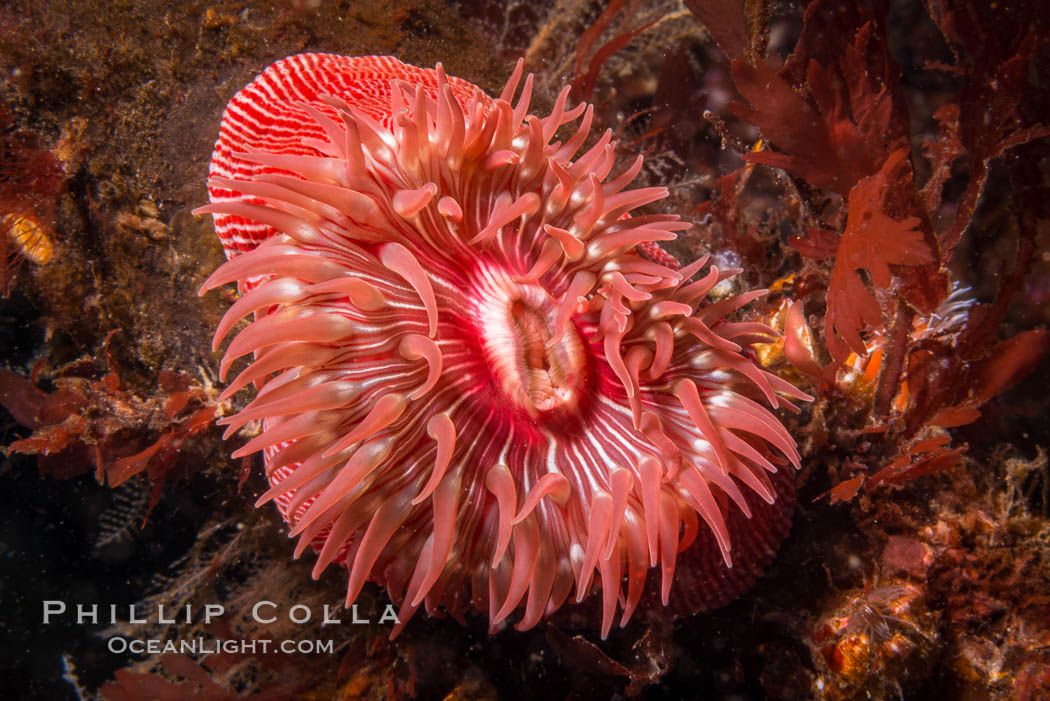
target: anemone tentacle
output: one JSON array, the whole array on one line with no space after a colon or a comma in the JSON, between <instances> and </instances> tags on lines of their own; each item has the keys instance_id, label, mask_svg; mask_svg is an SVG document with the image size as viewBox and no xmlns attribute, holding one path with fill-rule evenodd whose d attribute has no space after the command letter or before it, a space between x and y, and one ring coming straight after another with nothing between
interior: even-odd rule
<instances>
[{"instance_id":1,"label":"anemone tentacle","mask_svg":"<svg viewBox=\"0 0 1050 701\"><path fill-rule=\"evenodd\" d=\"M602 588L602 635L608 633L619 607L625 624L640 602L650 567L660 569L665 604L678 557L703 525L714 535L726 567L735 559L726 515L735 508L749 517L748 491L771 504L778 496L769 474L800 463L795 443L771 411L809 397L752 363L748 345L775 337L770 328L727 318L755 294L706 301L715 285L736 273L708 265L706 257L683 268L638 253L690 226L672 215L636 214L635 210L667 196L666 188L627 189L641 162L613 175L615 145L607 131L588 148L593 110L584 104L568 109L566 88L547 117L528 115L532 81L519 64L496 100L464 81L385 59L305 55L279 61L230 103L208 181L212 203L197 211L211 213L230 259L205 282L202 293L236 279L244 292L215 332L216 348L243 317L250 320L227 347L222 375L243 355L254 356L223 397L258 382L262 389L238 414L224 420L231 432L260 418L265 428L235 455L264 452L271 487L259 502L276 501L302 551L312 545L319 553L314 576L333 562L349 568L348 605L371 577L399 601L401 626L422 605L432 614L470 604L498 624L523 607L518 627L529 628L565 603ZM575 123L564 143L553 137Z\"/></svg>"}]
</instances>

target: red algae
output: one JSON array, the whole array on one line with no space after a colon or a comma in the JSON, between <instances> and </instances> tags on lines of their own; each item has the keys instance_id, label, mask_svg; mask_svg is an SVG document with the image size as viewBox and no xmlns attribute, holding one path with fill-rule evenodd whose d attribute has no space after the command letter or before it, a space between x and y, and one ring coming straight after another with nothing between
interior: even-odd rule
<instances>
[{"instance_id":1,"label":"red algae","mask_svg":"<svg viewBox=\"0 0 1050 701\"><path fill-rule=\"evenodd\" d=\"M208 427L217 414L216 392L207 390L186 375L164 370L158 376L159 396L141 397L127 391L114 367L101 380L93 381L76 375L79 365L51 374L50 379L58 388L51 392L43 392L33 382L8 371L0 371L0 405L7 409L22 426L33 430L32 434L8 444L7 451L27 455L36 455L40 473L65 480L93 470L97 482L117 487L139 473L146 472L152 484L149 511L159 502L166 481L184 477L196 470L179 457L186 444Z\"/></svg>"}]
</instances>

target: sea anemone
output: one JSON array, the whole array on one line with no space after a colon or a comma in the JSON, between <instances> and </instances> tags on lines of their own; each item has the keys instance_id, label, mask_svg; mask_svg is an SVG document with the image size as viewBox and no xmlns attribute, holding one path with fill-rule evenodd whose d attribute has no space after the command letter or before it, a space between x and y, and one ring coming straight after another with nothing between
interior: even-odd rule
<instances>
[{"instance_id":1,"label":"sea anemone","mask_svg":"<svg viewBox=\"0 0 1050 701\"><path fill-rule=\"evenodd\" d=\"M661 599L667 604L680 552L709 530L721 570L745 563L739 586L748 586L785 531L768 523L736 541L729 526L793 488L776 474L800 463L794 440L769 410L808 396L752 363L750 345L775 336L767 326L728 318L764 290L707 300L713 289L738 271L707 267L707 255L682 268L654 244L690 226L672 215L629 213L668 195L665 188L626 189L641 169L642 157L610 180L615 150L608 130L577 158L591 131L593 108L584 104L568 109L566 87L545 119L529 115L532 75L512 105L523 71L520 61L498 100L467 82L389 58L306 54L278 61L232 99L225 113L210 170L208 212L230 258L203 285L202 292L237 280L243 293L217 327L215 348L244 316L254 317L229 345L220 367L223 380L237 359L252 353L254 359L223 392L223 401L254 382L259 392L238 414L224 419L229 435L260 419L263 429L233 456L263 452L270 486L257 504L275 501L298 541L296 557L311 545L318 551L315 578L333 561L349 568L348 606L369 578L388 588L402 626L420 605L458 615L467 601L498 625L525 602L518 628L528 629L573 596L578 603L600 584L603 637L621 605L623 625L639 605L650 569L659 567ZM555 139L565 125L579 121L571 136Z\"/></svg>"}]
</instances>

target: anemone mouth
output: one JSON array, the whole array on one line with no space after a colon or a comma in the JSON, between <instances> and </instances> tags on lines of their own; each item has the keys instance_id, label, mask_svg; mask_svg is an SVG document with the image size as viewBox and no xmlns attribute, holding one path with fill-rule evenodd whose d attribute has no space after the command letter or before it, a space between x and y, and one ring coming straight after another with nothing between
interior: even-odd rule
<instances>
[{"instance_id":1,"label":"anemone mouth","mask_svg":"<svg viewBox=\"0 0 1050 701\"><path fill-rule=\"evenodd\" d=\"M478 280L471 297L475 306L476 332L501 401L525 414L532 420L547 422L574 414L579 407L587 370L586 350L576 327L567 319L558 319L559 304L543 286L535 283L520 282L504 271L490 270Z\"/></svg>"},{"instance_id":2,"label":"anemone mouth","mask_svg":"<svg viewBox=\"0 0 1050 701\"><path fill-rule=\"evenodd\" d=\"M794 441L770 410L808 396L750 362L748 345L771 340L771 328L726 318L765 291L708 301L708 292L736 272L707 267L707 256L680 269L639 256L638 247L672 239L689 225L670 215L629 213L666 195L665 188L627 189L641 168L641 159L610 179L615 159L609 130L584 152L594 111L587 105L566 109L567 88L547 118L528 116L531 75L512 106L523 73L520 61L501 97L492 99L468 83L387 58L305 55L278 62L230 102L212 162L209 211L231 258L204 283L203 291L236 280L245 292L218 325L216 348L243 316L255 317L230 343L220 369L223 380L237 357L254 356L222 397L256 383L261 389L238 414L223 419L230 433L259 418L265 428L233 456L263 451L270 488L257 503L276 501L300 552L318 550L315 577L332 562L349 568L348 606L369 578L388 588L403 625L418 608L456 613L466 604L487 612L494 627L523 607L519 629L529 628L569 600L602 590L602 636L621 606L623 625L639 604L650 567L661 569L661 598L666 605L679 553L705 528L727 568L739 562L725 515L752 515L749 498L772 504L778 494L768 475L800 461ZM579 120L578 130L564 142L552 140L561 126Z\"/></svg>"}]
</instances>

